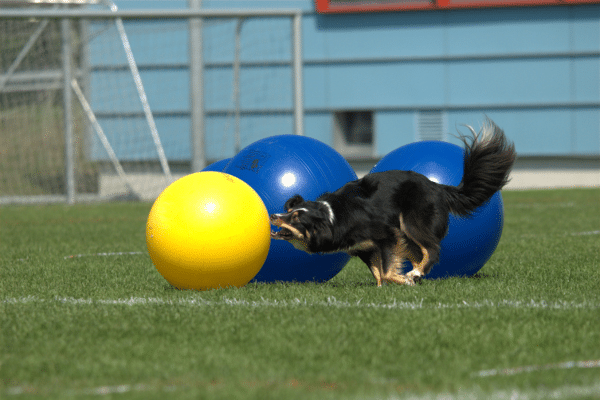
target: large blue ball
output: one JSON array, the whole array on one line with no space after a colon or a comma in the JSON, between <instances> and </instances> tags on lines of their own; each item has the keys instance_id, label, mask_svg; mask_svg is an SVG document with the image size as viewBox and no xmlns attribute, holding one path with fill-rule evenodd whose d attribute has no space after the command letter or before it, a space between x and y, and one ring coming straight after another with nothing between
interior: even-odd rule
<instances>
[{"instance_id":1,"label":"large blue ball","mask_svg":"<svg viewBox=\"0 0 600 400\"><path fill-rule=\"evenodd\" d=\"M213 163L209 165L202 169L202 171L206 171L223 172L224 170L230 162L232 158L226 158L221 160L220 160Z\"/></svg>"},{"instance_id":2,"label":"large blue ball","mask_svg":"<svg viewBox=\"0 0 600 400\"><path fill-rule=\"evenodd\" d=\"M224 171L245 181L261 196L270 214L284 212L284 204L290 197L299 194L307 200L314 200L324 192L336 190L348 182L357 179L355 172L343 157L331 147L317 140L303 136L281 135L262 139L246 147L234 157ZM346 253L322 254L308 254L295 248L287 242L279 240L272 240L269 254L262 268L253 280L259 282L290 281L304 282L308 281L325 282L340 272L349 259Z\"/></svg>"},{"instance_id":3,"label":"large blue ball","mask_svg":"<svg viewBox=\"0 0 600 400\"><path fill-rule=\"evenodd\" d=\"M488 260L497 247L503 228L503 201L499 190L469 217L458 217L451 214L448 233L441 243L440 261L434 266L426 278L430 279L443 278L455 276L471 276L478 272ZM457 186L461 181L463 174L464 149L456 145L439 141L422 141L403 146L386 155L381 161L374 166L371 172L380 172L393 169L404 170L410 170L421 173L436 182L448 185ZM411 271L412 266L407 262L405 272Z\"/></svg>"}]
</instances>

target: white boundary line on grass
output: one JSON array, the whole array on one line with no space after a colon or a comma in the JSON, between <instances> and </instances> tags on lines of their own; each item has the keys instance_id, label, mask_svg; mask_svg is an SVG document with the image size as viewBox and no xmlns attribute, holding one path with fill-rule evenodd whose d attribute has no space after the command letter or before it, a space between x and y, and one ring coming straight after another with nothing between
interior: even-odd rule
<instances>
[{"instance_id":1,"label":"white boundary line on grass","mask_svg":"<svg viewBox=\"0 0 600 400\"><path fill-rule=\"evenodd\" d=\"M479 371L473 375L477 377L505 376L538 371L561 369L595 368L600 368L600 360L590 360L588 361L571 361L559 363L540 365L534 365L511 368L485 370Z\"/></svg>"},{"instance_id":2,"label":"white boundary line on grass","mask_svg":"<svg viewBox=\"0 0 600 400\"><path fill-rule=\"evenodd\" d=\"M146 254L143 252L102 252L104 253L82 254L78 254L74 255L64 256L63 259L69 259L85 257L101 257L112 256L133 255L139 255Z\"/></svg>"},{"instance_id":3,"label":"white boundary line on grass","mask_svg":"<svg viewBox=\"0 0 600 400\"><path fill-rule=\"evenodd\" d=\"M600 394L600 383L596 383L589 385L581 385L577 386L571 385L567 385L554 389L548 389L541 386L537 388L529 389L511 389L499 390L488 392L480 389L460 390L455 394L447 393L435 393L420 395L393 395L386 398L388 400L477 400L481 399L496 400L537 400L560 399L572 399L574 396L586 398Z\"/></svg>"},{"instance_id":4,"label":"white boundary line on grass","mask_svg":"<svg viewBox=\"0 0 600 400\"><path fill-rule=\"evenodd\" d=\"M302 307L368 308L375 309L421 310L434 309L467 309L500 308L545 309L600 309L600 304L596 303L565 301L558 301L550 302L543 300L509 300L473 302L464 302L453 304L444 303L430 304L423 304L423 300L414 302L394 301L390 303L368 303L361 300L355 301L338 300L333 296L329 296L325 301L310 301L296 298L291 300L277 300L261 298L260 300L247 300L224 297L219 300L208 300L201 298L189 298L171 299L135 297L116 299L90 299L66 297L55 297L51 299L46 299L35 296L8 298L1 300L3 304L58 303L73 305L113 305L117 306L162 305L168 306L179 305L197 307L226 306L239 307L277 307L281 308Z\"/></svg>"},{"instance_id":5,"label":"white boundary line on grass","mask_svg":"<svg viewBox=\"0 0 600 400\"><path fill-rule=\"evenodd\" d=\"M579 232L572 233L569 235L574 236L583 236L594 235L598 235L600 234L600 230L593 230L595 231Z\"/></svg>"},{"instance_id":6,"label":"white boundary line on grass","mask_svg":"<svg viewBox=\"0 0 600 400\"><path fill-rule=\"evenodd\" d=\"M396 394L387 397L388 400L473 400L485 398L493 400L516 400L559 399L586 396L592 396L600 394L600 382L595 384L574 386L573 385L563 386L556 389L547 389L543 387L521 390L516 388L489 392L476 388L469 390L459 390L456 394L446 393L434 393L415 395L410 393ZM102 386L93 388L77 390L68 390L64 391L65 396L89 395L104 396L108 395L151 391L172 392L189 387L184 385L180 386L175 385L163 386L158 386L142 384L124 384L116 386ZM37 394L34 387L15 386L7 388L5 393L14 396L32 394ZM371 399L367 396L361 396L360 399Z\"/></svg>"}]
</instances>

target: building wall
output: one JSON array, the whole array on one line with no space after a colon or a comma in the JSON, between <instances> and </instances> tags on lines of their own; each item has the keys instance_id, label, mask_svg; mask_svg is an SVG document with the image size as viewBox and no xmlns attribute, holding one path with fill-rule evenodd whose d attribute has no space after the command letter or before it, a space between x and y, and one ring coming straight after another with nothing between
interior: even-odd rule
<instances>
[{"instance_id":1,"label":"building wall","mask_svg":"<svg viewBox=\"0 0 600 400\"><path fill-rule=\"evenodd\" d=\"M460 11L324 16L307 16L305 50L306 67L305 78L306 83L305 104L307 109L370 108L376 111L376 155L385 154L390 147L415 140L416 122L415 114L422 110L438 110L445 114L447 131L460 124L477 124L485 113L505 129L523 155L597 154L600 148L599 119L599 6L565 8L555 7L464 10Z\"/></svg>"},{"instance_id":2,"label":"building wall","mask_svg":"<svg viewBox=\"0 0 600 400\"><path fill-rule=\"evenodd\" d=\"M374 140L371 151L355 156L377 159L397 147L421 138L420 122L424 116L440 118L442 132L432 132L451 142L457 142L449 133L464 123L479 128L486 114L504 129L522 157L597 157L600 153L600 5L591 5L330 15L316 15L312 0L284 1L203 1L203 8L299 8L305 11L302 22L305 134L334 145L334 111L368 110L373 112ZM240 103L242 112L240 123L242 146L269 135L293 133L291 47L291 21L286 18L256 18L243 22L241 41ZM189 147L181 143L190 143L188 45L187 21L127 21L126 27L168 157L172 160L187 161L191 157ZM206 140L208 160L233 156L234 151L232 118L235 106L232 100L236 21L206 20L203 29L205 73ZM122 114L141 123L140 106L102 94L109 74L128 74L124 54L91 51L92 102L102 123L109 124ZM120 8L186 8L187 1L116 1ZM138 146L117 148L123 157L134 159L154 157L151 150L140 152ZM116 31L93 25L99 38Z\"/></svg>"}]
</instances>

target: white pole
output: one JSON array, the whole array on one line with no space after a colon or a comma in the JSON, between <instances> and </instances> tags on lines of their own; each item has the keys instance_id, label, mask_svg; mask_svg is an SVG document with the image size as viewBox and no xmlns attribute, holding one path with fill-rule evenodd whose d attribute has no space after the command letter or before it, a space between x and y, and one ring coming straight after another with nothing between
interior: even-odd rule
<instances>
[{"instance_id":1,"label":"white pole","mask_svg":"<svg viewBox=\"0 0 600 400\"><path fill-rule=\"evenodd\" d=\"M294 126L296 135L304 135L304 131L303 120L304 116L303 101L303 76L302 43L302 13L298 12L293 16L293 65L294 87Z\"/></svg>"},{"instance_id":2,"label":"white pole","mask_svg":"<svg viewBox=\"0 0 600 400\"><path fill-rule=\"evenodd\" d=\"M72 94L70 84L72 77L72 70L71 21L65 17L61 22L62 50L63 86L63 103L64 115L63 115L65 139L65 168L66 200L69 205L75 202L76 187L75 180L75 153L73 135L73 121Z\"/></svg>"},{"instance_id":3,"label":"white pole","mask_svg":"<svg viewBox=\"0 0 600 400\"><path fill-rule=\"evenodd\" d=\"M234 107L235 129L234 137L235 136L234 150L236 155L241 149L241 135L240 128L241 120L240 85L240 81L241 33L244 18L237 19L235 35L235 50L233 70L233 95Z\"/></svg>"},{"instance_id":4,"label":"white pole","mask_svg":"<svg viewBox=\"0 0 600 400\"><path fill-rule=\"evenodd\" d=\"M204 85L203 80L203 19L199 18L191 18L189 24L190 28L189 39L190 92L190 116L191 160L191 172L200 172L206 165L205 142L204 113L203 90ZM193 10L200 10L202 6L202 0L189 0L189 7Z\"/></svg>"},{"instance_id":5,"label":"white pole","mask_svg":"<svg viewBox=\"0 0 600 400\"><path fill-rule=\"evenodd\" d=\"M147 98L132 50L121 18L116 18L115 22L125 51L130 69L132 73L137 91L142 104L145 116L150 129L153 140L158 154L159 160L168 183L171 183L173 179L170 170L166 156L157 129ZM112 1L108 0L112 12L117 12L117 6Z\"/></svg>"}]
</instances>

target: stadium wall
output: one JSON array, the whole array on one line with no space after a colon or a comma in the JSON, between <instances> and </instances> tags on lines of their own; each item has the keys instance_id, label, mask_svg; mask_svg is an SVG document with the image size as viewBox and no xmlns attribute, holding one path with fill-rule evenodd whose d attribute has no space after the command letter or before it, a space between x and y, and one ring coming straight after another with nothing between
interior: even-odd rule
<instances>
[{"instance_id":1,"label":"stadium wall","mask_svg":"<svg viewBox=\"0 0 600 400\"><path fill-rule=\"evenodd\" d=\"M340 149L360 172L396 147L424 138L437 138L457 142L450 134L463 124L478 126L486 115L494 120L516 144L520 157L514 173L523 175L518 187L539 186L600 185L600 4L580 5L320 15L314 12L314 1L204 1L201 6L206 9L258 9L283 7L302 9L302 53L305 134L337 147L335 114L341 112L365 111L371 113L373 137L366 146ZM244 24L242 35L240 93L242 146L269 135L293 133L291 66L287 62L291 56L289 19L258 18ZM170 160L186 163L192 155L174 143L191 142L190 129L188 21L158 21L125 21L133 48L162 137L166 135L165 150ZM225 135L233 110L231 99L234 52L233 36L237 25L233 21L203 26L205 84L204 88L206 159L212 161L231 156L235 153L233 139ZM121 104L107 110L100 101L102 86L94 87L110 69L107 65L123 64L125 60L96 60L91 57L92 93L101 118L109 119L113 113L132 112ZM188 8L188 1L116 1L120 9L151 8ZM261 74L275 75L277 84L262 88L255 86ZM168 23L170 35L180 35L169 42L179 46L161 46ZM273 36L285 38L275 45ZM130 153L132 159L146 156ZM586 176L574 182L570 177ZM436 123L426 124L427 117Z\"/></svg>"}]
</instances>

